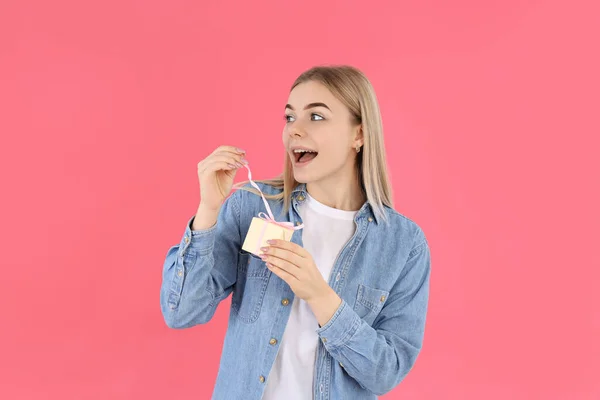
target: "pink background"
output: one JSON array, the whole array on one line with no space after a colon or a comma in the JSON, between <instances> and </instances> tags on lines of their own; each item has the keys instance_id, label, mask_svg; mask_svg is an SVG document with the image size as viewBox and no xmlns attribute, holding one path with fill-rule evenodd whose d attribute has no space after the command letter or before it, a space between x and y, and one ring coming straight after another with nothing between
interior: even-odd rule
<instances>
[{"instance_id":1,"label":"pink background","mask_svg":"<svg viewBox=\"0 0 600 400\"><path fill-rule=\"evenodd\" d=\"M600 8L595 1L489 1L285 2L102 1L1 1L0 5L0 102L1 254L0 399L209 399L215 381L230 301L223 301L212 323L183 331L169 330L158 308L162 266L167 249L178 242L200 199L195 165L220 143L244 147L257 179L278 174L283 158L280 134L288 88L299 73L317 63L350 63L362 69L370 78L380 98L397 209L422 226L432 246L432 285L424 347L410 376L383 399L600 399L600 259L597 252L600 195L599 134Z\"/></svg>"}]
</instances>

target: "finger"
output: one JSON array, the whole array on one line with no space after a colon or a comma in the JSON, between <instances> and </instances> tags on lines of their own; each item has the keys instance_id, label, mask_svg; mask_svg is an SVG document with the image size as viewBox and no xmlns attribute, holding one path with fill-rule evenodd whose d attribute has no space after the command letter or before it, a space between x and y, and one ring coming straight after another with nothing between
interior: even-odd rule
<instances>
[{"instance_id":1,"label":"finger","mask_svg":"<svg viewBox=\"0 0 600 400\"><path fill-rule=\"evenodd\" d=\"M240 168L248 164L247 160L245 158L245 153L241 153L229 151L220 151L218 149L212 153L201 161L197 165L199 171L203 169L206 164L210 163L214 160L226 161L234 165L238 166Z\"/></svg>"},{"instance_id":2,"label":"finger","mask_svg":"<svg viewBox=\"0 0 600 400\"><path fill-rule=\"evenodd\" d=\"M220 158L218 159L225 157L225 158L229 158L238 162L242 164L247 164L247 160L245 158L245 154L234 153L232 152L224 151L222 152L218 152L210 155L207 159Z\"/></svg>"},{"instance_id":3,"label":"finger","mask_svg":"<svg viewBox=\"0 0 600 400\"><path fill-rule=\"evenodd\" d=\"M264 254L281 259L286 260L293 264L297 267L300 267L301 263L306 259L290 250L271 246L268 247L262 247L261 250Z\"/></svg>"},{"instance_id":4,"label":"finger","mask_svg":"<svg viewBox=\"0 0 600 400\"><path fill-rule=\"evenodd\" d=\"M291 286L293 284L297 281L297 278L293 275L291 274L287 271L275 265L268 263L267 262L267 267L275 274Z\"/></svg>"},{"instance_id":5,"label":"finger","mask_svg":"<svg viewBox=\"0 0 600 400\"><path fill-rule=\"evenodd\" d=\"M309 253L302 247L295 243L289 241L276 239L273 239L268 241L271 248L287 250L303 258L309 258Z\"/></svg>"},{"instance_id":6,"label":"finger","mask_svg":"<svg viewBox=\"0 0 600 400\"><path fill-rule=\"evenodd\" d=\"M213 161L211 162L206 164L198 171L202 174L208 172L215 172L220 170L229 171L235 171L240 168L239 167L225 161Z\"/></svg>"},{"instance_id":7,"label":"finger","mask_svg":"<svg viewBox=\"0 0 600 400\"><path fill-rule=\"evenodd\" d=\"M213 154L203 160L199 164L205 163L209 163L214 160L226 161L235 165L239 164L242 166L247 164L247 159L246 161L243 155L235 154L228 152L219 153Z\"/></svg>"},{"instance_id":8,"label":"finger","mask_svg":"<svg viewBox=\"0 0 600 400\"><path fill-rule=\"evenodd\" d=\"M220 153L209 157L209 162L213 160L218 161L224 161L237 166L239 168L245 167L243 166L247 164L247 161L241 156L237 156L233 155L230 153Z\"/></svg>"},{"instance_id":9,"label":"finger","mask_svg":"<svg viewBox=\"0 0 600 400\"><path fill-rule=\"evenodd\" d=\"M214 150L212 154L222 153L223 152L227 152L235 154L245 154L244 150L237 147L223 145Z\"/></svg>"},{"instance_id":10,"label":"finger","mask_svg":"<svg viewBox=\"0 0 600 400\"><path fill-rule=\"evenodd\" d=\"M285 260L270 256L265 259L265 263L275 266L291 275L298 280L298 275L300 270L297 266Z\"/></svg>"},{"instance_id":11,"label":"finger","mask_svg":"<svg viewBox=\"0 0 600 400\"><path fill-rule=\"evenodd\" d=\"M233 169L242 168L244 165L235 158L231 156L221 155L215 155L205 160L198 165L198 170L201 172L209 171L213 172L222 169ZM225 163L228 167L226 168L221 168Z\"/></svg>"}]
</instances>

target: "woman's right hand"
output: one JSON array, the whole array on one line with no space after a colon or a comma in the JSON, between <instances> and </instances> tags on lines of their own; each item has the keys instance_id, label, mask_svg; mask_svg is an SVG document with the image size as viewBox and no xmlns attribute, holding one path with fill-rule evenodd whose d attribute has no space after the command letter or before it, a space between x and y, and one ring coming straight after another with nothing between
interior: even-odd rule
<instances>
[{"instance_id":1,"label":"woman's right hand","mask_svg":"<svg viewBox=\"0 0 600 400\"><path fill-rule=\"evenodd\" d=\"M242 167L247 164L244 151L238 148L230 146L220 146L207 157L198 163L198 175L200 187L200 193L201 197L200 208L216 212L220 209L231 190L237 169Z\"/></svg>"}]
</instances>

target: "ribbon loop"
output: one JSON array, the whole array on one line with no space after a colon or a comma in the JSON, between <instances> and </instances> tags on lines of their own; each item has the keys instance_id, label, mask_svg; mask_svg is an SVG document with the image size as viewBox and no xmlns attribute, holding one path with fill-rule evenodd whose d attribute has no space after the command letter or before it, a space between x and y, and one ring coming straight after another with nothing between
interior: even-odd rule
<instances>
[{"instance_id":1,"label":"ribbon loop","mask_svg":"<svg viewBox=\"0 0 600 400\"><path fill-rule=\"evenodd\" d=\"M263 212L258 213L258 217L266 221L282 227L287 229L296 230L302 229L304 226L303 224L296 226L291 222L285 221L276 221L274 217L271 209L263 193L257 184L252 180L252 176L251 171L248 165L245 165L245 167L248 171L248 179L250 183L254 188L258 190L266 208L268 215Z\"/></svg>"}]
</instances>

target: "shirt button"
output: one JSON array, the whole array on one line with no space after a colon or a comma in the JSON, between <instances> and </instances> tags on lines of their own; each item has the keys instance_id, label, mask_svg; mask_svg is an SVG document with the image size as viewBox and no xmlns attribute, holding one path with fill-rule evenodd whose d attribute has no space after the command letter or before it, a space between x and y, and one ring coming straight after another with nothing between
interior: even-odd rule
<instances>
[{"instance_id":1,"label":"shirt button","mask_svg":"<svg viewBox=\"0 0 600 400\"><path fill-rule=\"evenodd\" d=\"M259 378L259 381L262 383L266 382L265 381L265 377L261 375Z\"/></svg>"},{"instance_id":2,"label":"shirt button","mask_svg":"<svg viewBox=\"0 0 600 400\"><path fill-rule=\"evenodd\" d=\"M327 341L327 340L324 336L322 339L323 343L326 343Z\"/></svg>"},{"instance_id":3,"label":"shirt button","mask_svg":"<svg viewBox=\"0 0 600 400\"><path fill-rule=\"evenodd\" d=\"M185 238L185 242L186 244L189 243L190 240L189 237L186 236Z\"/></svg>"},{"instance_id":4,"label":"shirt button","mask_svg":"<svg viewBox=\"0 0 600 400\"><path fill-rule=\"evenodd\" d=\"M180 278L183 274L182 270L178 270L177 274Z\"/></svg>"},{"instance_id":5,"label":"shirt button","mask_svg":"<svg viewBox=\"0 0 600 400\"><path fill-rule=\"evenodd\" d=\"M299 201L304 201L305 199L306 198L302 195L299 195L298 198Z\"/></svg>"},{"instance_id":6,"label":"shirt button","mask_svg":"<svg viewBox=\"0 0 600 400\"><path fill-rule=\"evenodd\" d=\"M342 367L343 369L344 366L341 362L339 363L340 367Z\"/></svg>"},{"instance_id":7,"label":"shirt button","mask_svg":"<svg viewBox=\"0 0 600 400\"><path fill-rule=\"evenodd\" d=\"M323 393L324 387L324 385L322 384L320 384L320 393Z\"/></svg>"},{"instance_id":8,"label":"shirt button","mask_svg":"<svg viewBox=\"0 0 600 400\"><path fill-rule=\"evenodd\" d=\"M287 306L289 303L289 299L285 298L281 301L281 303L283 306Z\"/></svg>"},{"instance_id":9,"label":"shirt button","mask_svg":"<svg viewBox=\"0 0 600 400\"><path fill-rule=\"evenodd\" d=\"M301 225L301 223L302 222L298 221L296 223L297 226Z\"/></svg>"},{"instance_id":10,"label":"shirt button","mask_svg":"<svg viewBox=\"0 0 600 400\"><path fill-rule=\"evenodd\" d=\"M369 217L368 220L370 222L374 221L373 220L373 218Z\"/></svg>"},{"instance_id":11,"label":"shirt button","mask_svg":"<svg viewBox=\"0 0 600 400\"><path fill-rule=\"evenodd\" d=\"M386 298L385 295L382 295L380 298L380 302L384 302Z\"/></svg>"},{"instance_id":12,"label":"shirt button","mask_svg":"<svg viewBox=\"0 0 600 400\"><path fill-rule=\"evenodd\" d=\"M340 277L340 273L338 272L335 279L337 281L339 281Z\"/></svg>"},{"instance_id":13,"label":"shirt button","mask_svg":"<svg viewBox=\"0 0 600 400\"><path fill-rule=\"evenodd\" d=\"M273 345L277 344L277 340L275 338L271 338L269 342L272 346Z\"/></svg>"}]
</instances>

